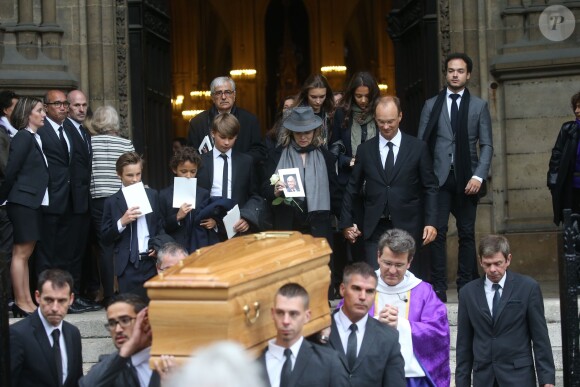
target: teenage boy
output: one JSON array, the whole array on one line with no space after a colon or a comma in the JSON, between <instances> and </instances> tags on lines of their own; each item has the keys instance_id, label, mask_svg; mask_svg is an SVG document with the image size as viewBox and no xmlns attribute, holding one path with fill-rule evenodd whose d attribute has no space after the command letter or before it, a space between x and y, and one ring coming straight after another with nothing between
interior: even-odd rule
<instances>
[{"instance_id":1,"label":"teenage boy","mask_svg":"<svg viewBox=\"0 0 580 387\"><path fill-rule=\"evenodd\" d=\"M165 234L162 216L160 216L158 195L155 190L145 188L152 212L143 216L138 206L128 208L122 189L105 200L104 206L102 228L104 242L114 244L114 256L115 274L118 279L120 293L132 292L133 293L144 294L143 283L157 274L155 263L155 250L149 248L149 240L160 234ZM121 155L116 162L116 171L124 188L142 181L143 159L135 152L128 152Z\"/></svg>"}]
</instances>

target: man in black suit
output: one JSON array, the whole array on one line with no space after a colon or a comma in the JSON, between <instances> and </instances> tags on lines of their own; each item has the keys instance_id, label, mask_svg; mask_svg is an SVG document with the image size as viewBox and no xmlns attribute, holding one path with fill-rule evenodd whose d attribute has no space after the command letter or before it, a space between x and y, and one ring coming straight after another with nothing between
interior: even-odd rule
<instances>
[{"instance_id":1,"label":"man in black suit","mask_svg":"<svg viewBox=\"0 0 580 387\"><path fill-rule=\"evenodd\" d=\"M388 96L379 99L376 107L375 118L380 134L360 145L354 167L344 195L340 226L346 239L353 243L361 235L361 231L355 223L355 215L353 210L357 201L364 201L364 222L362 226L362 235L365 241L366 262L377 270L378 266L376 256L378 240L388 229L399 228L409 232L415 239L418 246L427 244L434 240L437 234L435 227L437 209L436 205L438 185L427 146L424 142L402 132L398 127L402 117L399 98Z\"/></svg>"},{"instance_id":2,"label":"man in black suit","mask_svg":"<svg viewBox=\"0 0 580 387\"><path fill-rule=\"evenodd\" d=\"M13 387L78 387L78 381L82 376L82 358L81 339L79 331L75 326L63 320L74 299L72 276L67 272L57 269L49 269L39 274L38 289L34 294L39 307L34 313L10 326L10 351L11 381Z\"/></svg>"},{"instance_id":3,"label":"man in black suit","mask_svg":"<svg viewBox=\"0 0 580 387\"><path fill-rule=\"evenodd\" d=\"M343 306L332 315L331 331L329 343L339 355L340 360L349 378L352 387L405 387L404 361L400 350L399 335L397 330L383 324L368 315L369 310L374 303L377 283L377 275L371 266L363 262L358 262L345 268L340 293L344 301Z\"/></svg>"},{"instance_id":4,"label":"man in black suit","mask_svg":"<svg viewBox=\"0 0 580 387\"><path fill-rule=\"evenodd\" d=\"M456 387L470 387L473 371L473 387L524 386L529 387L536 386L553 387L555 383L555 369L552 351L545 318L542 293L537 282L531 278L507 270L512 258L508 241L505 237L497 235L488 235L479 242L479 260L486 276L472 281L463 287L459 295L457 344L456 345Z\"/></svg>"},{"instance_id":5,"label":"man in black suit","mask_svg":"<svg viewBox=\"0 0 580 387\"><path fill-rule=\"evenodd\" d=\"M107 322L104 326L109 330L115 346L119 350L114 353L100 356L99 361L79 382L80 387L106 386L111 387L160 387L160 377L158 373L150 369L149 362L152 339L152 334L148 319L146 302L138 296L131 294L119 294L118 296L114 296L107 308Z\"/></svg>"},{"instance_id":6,"label":"man in black suit","mask_svg":"<svg viewBox=\"0 0 580 387\"><path fill-rule=\"evenodd\" d=\"M188 144L198 150L205 138L214 146L213 137L211 134L212 126L215 117L221 114L226 113L232 114L239 122L241 127L238 139L235 144L235 150L250 155L256 165L266 160L267 156L267 151L261 140L261 134L258 120L256 116L244 109L235 106L236 96L236 86L234 80L229 77L222 76L212 80L210 87L213 105L209 110L204 111L192 118L189 124L188 140ZM201 150L202 154L208 152Z\"/></svg>"},{"instance_id":7,"label":"man in black suit","mask_svg":"<svg viewBox=\"0 0 580 387\"><path fill-rule=\"evenodd\" d=\"M86 254L87 242L90 225L90 215L89 208L90 196L89 187L91 179L92 161L91 137L86 128L82 125L87 115L88 103L85 94L79 90L73 90L67 94L67 100L69 104L68 117L63 123L67 136L74 143L70 165L72 216L72 221L77 234L76 245L74 256L81 257L82 271L82 285L82 289L78 288L74 290L80 297L80 290L84 291L88 300L94 301L94 296L98 291L100 286L96 261L91 263L90 255Z\"/></svg>"},{"instance_id":8,"label":"man in black suit","mask_svg":"<svg viewBox=\"0 0 580 387\"><path fill-rule=\"evenodd\" d=\"M73 278L75 287L74 292L79 295L69 309L70 314L100 309L97 305L81 298L79 290L82 265L82 256L77 254L77 242L80 237L78 226L74 220L72 180L72 166L75 155L75 145L70 131L64 129L64 122L67 117L69 104L64 93L59 90L49 90L44 97L46 117L44 126L38 129L38 134L41 138L43 151L47 159L50 179L49 184L49 205L43 208L43 232L42 237L36 248L36 269L37 273L49 268L58 268L69 271Z\"/></svg>"},{"instance_id":9,"label":"man in black suit","mask_svg":"<svg viewBox=\"0 0 580 387\"><path fill-rule=\"evenodd\" d=\"M242 217L234 227L234 231L238 233L247 232L252 225L257 226L257 219L252 218L253 214L251 210L243 207L252 196L257 195L257 183L251 157L247 154L234 150L240 130L240 123L233 114L223 113L216 117L212 125L211 135L214 142L214 147L212 151L202 155L202 165L197 174L198 185L210 191L210 196L231 199L239 206Z\"/></svg>"},{"instance_id":10,"label":"man in black suit","mask_svg":"<svg viewBox=\"0 0 580 387\"><path fill-rule=\"evenodd\" d=\"M350 386L348 380L335 351L320 345L309 343L302 335L303 326L310 320L309 297L307 292L301 285L294 283L288 283L281 287L277 292L274 299L274 305L270 311L277 330L276 338L270 341L259 360L263 368L263 378L266 384L271 387L284 387L304 385L322 387Z\"/></svg>"},{"instance_id":11,"label":"man in black suit","mask_svg":"<svg viewBox=\"0 0 580 387\"><path fill-rule=\"evenodd\" d=\"M130 292L140 294L144 294L143 284L149 279L157 274L155 263L156 252L149 248L149 240L160 234L165 234L163 219L160 213L158 195L156 191L145 187L146 194L153 212L143 215L138 206L128 208L122 189L105 200L103 213L102 228L102 235L105 243L114 244L114 264L120 293ZM116 163L116 170L124 188L141 182L143 161L137 152L127 152L120 156Z\"/></svg>"}]
</instances>

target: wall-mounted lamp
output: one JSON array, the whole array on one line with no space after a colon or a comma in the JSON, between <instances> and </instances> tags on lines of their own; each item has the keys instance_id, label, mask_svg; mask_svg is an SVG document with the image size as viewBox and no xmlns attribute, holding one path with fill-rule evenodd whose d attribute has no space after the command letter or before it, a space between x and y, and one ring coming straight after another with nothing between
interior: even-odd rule
<instances>
[{"instance_id":1,"label":"wall-mounted lamp","mask_svg":"<svg viewBox=\"0 0 580 387\"><path fill-rule=\"evenodd\" d=\"M230 71L230 75L232 78L239 79L254 79L256 76L257 71L254 69L236 69Z\"/></svg>"},{"instance_id":2,"label":"wall-mounted lamp","mask_svg":"<svg viewBox=\"0 0 580 387\"><path fill-rule=\"evenodd\" d=\"M200 113L204 111L205 110L186 110L182 111L182 116L184 120L188 121Z\"/></svg>"},{"instance_id":3,"label":"wall-mounted lamp","mask_svg":"<svg viewBox=\"0 0 580 387\"><path fill-rule=\"evenodd\" d=\"M388 85L386 84L380 83L382 84L378 84L379 90L382 92L386 92L388 89Z\"/></svg>"},{"instance_id":4,"label":"wall-mounted lamp","mask_svg":"<svg viewBox=\"0 0 580 387\"><path fill-rule=\"evenodd\" d=\"M347 67L345 66L324 66L320 69L323 74L335 73L336 74L345 74L347 69Z\"/></svg>"}]
</instances>

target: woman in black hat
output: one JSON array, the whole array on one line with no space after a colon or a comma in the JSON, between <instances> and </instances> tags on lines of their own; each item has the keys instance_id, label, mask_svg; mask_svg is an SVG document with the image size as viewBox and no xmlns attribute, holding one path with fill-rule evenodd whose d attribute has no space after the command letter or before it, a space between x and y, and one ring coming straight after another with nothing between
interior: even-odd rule
<instances>
[{"instance_id":1,"label":"woman in black hat","mask_svg":"<svg viewBox=\"0 0 580 387\"><path fill-rule=\"evenodd\" d=\"M334 165L333 157L323 145L324 140L321 134L322 119L313 113L312 107L296 107L284 121L277 147L270 151L269 158L265 166L265 176L272 176L263 186L262 193L272 205L273 220L274 230L295 230L318 237L326 237L330 244L331 236L331 213L339 214L341 203L341 191L338 183ZM304 196L285 200L284 192L285 186L284 181L279 178L279 169L298 168L304 191Z\"/></svg>"}]
</instances>

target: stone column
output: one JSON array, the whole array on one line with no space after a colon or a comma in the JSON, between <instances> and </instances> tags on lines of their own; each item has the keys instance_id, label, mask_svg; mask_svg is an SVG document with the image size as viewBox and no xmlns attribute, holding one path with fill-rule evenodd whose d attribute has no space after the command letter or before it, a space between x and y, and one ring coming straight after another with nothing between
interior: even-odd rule
<instances>
[{"instance_id":1,"label":"stone column","mask_svg":"<svg viewBox=\"0 0 580 387\"><path fill-rule=\"evenodd\" d=\"M56 0L44 0L41 2L42 6L42 22L41 27L42 51L48 58L55 60L61 60L61 38L63 34L63 30L59 26L56 21Z\"/></svg>"},{"instance_id":2,"label":"stone column","mask_svg":"<svg viewBox=\"0 0 580 387\"><path fill-rule=\"evenodd\" d=\"M34 30L33 15L33 0L19 0L18 5L18 23L15 29L16 35L16 44L17 50L24 58L32 60L36 59L38 55L38 48L36 44L36 40L37 34Z\"/></svg>"}]
</instances>

